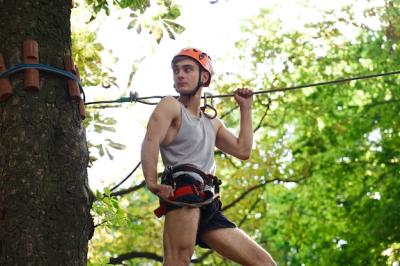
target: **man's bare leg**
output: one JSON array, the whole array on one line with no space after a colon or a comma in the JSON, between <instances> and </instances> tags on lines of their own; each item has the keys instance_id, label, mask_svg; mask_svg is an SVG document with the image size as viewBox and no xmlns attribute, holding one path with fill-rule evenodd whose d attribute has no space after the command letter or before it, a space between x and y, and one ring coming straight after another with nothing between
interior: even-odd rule
<instances>
[{"instance_id":1,"label":"man's bare leg","mask_svg":"<svg viewBox=\"0 0 400 266\"><path fill-rule=\"evenodd\" d=\"M225 257L242 265L255 266L276 266L275 262L267 251L266 251L241 230L237 228L225 228L208 231L201 236L202 240L214 250L224 257Z\"/></svg>"},{"instance_id":2,"label":"man's bare leg","mask_svg":"<svg viewBox=\"0 0 400 266\"><path fill-rule=\"evenodd\" d=\"M197 208L184 208L174 210L167 213L165 218L163 243L164 249L164 266L188 266L194 251L200 215L200 210Z\"/></svg>"}]
</instances>

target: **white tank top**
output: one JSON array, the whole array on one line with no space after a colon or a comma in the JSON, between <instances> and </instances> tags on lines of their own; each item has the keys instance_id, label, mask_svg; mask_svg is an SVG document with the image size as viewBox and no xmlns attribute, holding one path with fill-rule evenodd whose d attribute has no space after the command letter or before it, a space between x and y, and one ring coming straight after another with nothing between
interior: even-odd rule
<instances>
[{"instance_id":1,"label":"white tank top","mask_svg":"<svg viewBox=\"0 0 400 266\"><path fill-rule=\"evenodd\" d=\"M181 124L177 134L173 141L167 145L161 145L160 148L161 157L165 167L170 166L174 166L182 164L192 164L207 174L214 174L216 170L214 156L214 151L216 136L216 131L212 120L208 118L202 112L200 118L196 117L192 117L188 110L181 104Z\"/></svg>"}]
</instances>

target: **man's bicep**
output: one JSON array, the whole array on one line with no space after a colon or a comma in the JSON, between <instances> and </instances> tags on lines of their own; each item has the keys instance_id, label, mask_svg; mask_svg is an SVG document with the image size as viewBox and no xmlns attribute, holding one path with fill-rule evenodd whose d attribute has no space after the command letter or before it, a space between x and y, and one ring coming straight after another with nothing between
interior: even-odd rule
<instances>
[{"instance_id":1,"label":"man's bicep","mask_svg":"<svg viewBox=\"0 0 400 266\"><path fill-rule=\"evenodd\" d=\"M168 128L171 123L172 120L169 120L167 116L164 115L166 114L157 113L153 113L150 118L147 126L147 130L145 138L145 140L150 141L156 141L159 143L161 143L167 132Z\"/></svg>"},{"instance_id":2,"label":"man's bicep","mask_svg":"<svg viewBox=\"0 0 400 266\"><path fill-rule=\"evenodd\" d=\"M227 153L233 155L238 143L237 142L237 137L230 131L220 122L219 126L218 127L216 138L216 147L222 151Z\"/></svg>"},{"instance_id":3,"label":"man's bicep","mask_svg":"<svg viewBox=\"0 0 400 266\"><path fill-rule=\"evenodd\" d=\"M174 110L174 106L169 104L165 101L162 101L155 109L150 117L147 127L147 131L145 137L147 141L158 141L160 144L165 137L170 126L176 115L176 110Z\"/></svg>"},{"instance_id":4,"label":"man's bicep","mask_svg":"<svg viewBox=\"0 0 400 266\"><path fill-rule=\"evenodd\" d=\"M237 138L230 131L225 128L221 128L218 133L217 135L216 144L217 147L222 150L227 146L234 145L237 141L236 142Z\"/></svg>"}]
</instances>

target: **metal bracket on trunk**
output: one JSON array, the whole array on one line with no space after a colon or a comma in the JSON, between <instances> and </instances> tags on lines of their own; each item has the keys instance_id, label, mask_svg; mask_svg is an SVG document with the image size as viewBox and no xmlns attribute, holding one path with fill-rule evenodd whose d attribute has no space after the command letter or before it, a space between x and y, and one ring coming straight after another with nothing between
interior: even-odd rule
<instances>
[{"instance_id":1,"label":"metal bracket on trunk","mask_svg":"<svg viewBox=\"0 0 400 266\"><path fill-rule=\"evenodd\" d=\"M80 102L81 98L80 93L79 86L77 82L77 81L69 79L68 82L69 94L71 98L72 99L76 102ZM78 72L76 66L75 66L72 58L70 55L66 55L65 57L64 55L64 69L69 72L79 77L77 74Z\"/></svg>"},{"instance_id":2,"label":"metal bracket on trunk","mask_svg":"<svg viewBox=\"0 0 400 266\"><path fill-rule=\"evenodd\" d=\"M39 48L38 43L34 40L26 40L23 45L23 60L24 64L38 64L39 62ZM25 90L32 91L38 91L39 89L39 70L37 69L32 68L30 69L26 69L24 72L24 86Z\"/></svg>"}]
</instances>

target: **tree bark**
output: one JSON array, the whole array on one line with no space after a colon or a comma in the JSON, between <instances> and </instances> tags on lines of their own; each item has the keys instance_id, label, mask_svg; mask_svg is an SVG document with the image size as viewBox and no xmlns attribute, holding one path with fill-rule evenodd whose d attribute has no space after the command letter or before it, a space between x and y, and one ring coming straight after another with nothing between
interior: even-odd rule
<instances>
[{"instance_id":1,"label":"tree bark","mask_svg":"<svg viewBox=\"0 0 400 266\"><path fill-rule=\"evenodd\" d=\"M78 105L69 99L66 79L48 73L40 72L40 89L37 93L23 90L23 72L10 76L15 93L5 102L0 103L0 265L86 265L88 241L93 233L93 224L90 213L93 197L88 186L87 177L88 151L86 143L85 129L79 115ZM0 51L3 55L8 68L22 62L22 44L27 39L34 39L39 43L40 63L63 69L63 58L65 54L70 54L71 40L70 24L71 0L0 0Z\"/></svg>"}]
</instances>

